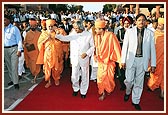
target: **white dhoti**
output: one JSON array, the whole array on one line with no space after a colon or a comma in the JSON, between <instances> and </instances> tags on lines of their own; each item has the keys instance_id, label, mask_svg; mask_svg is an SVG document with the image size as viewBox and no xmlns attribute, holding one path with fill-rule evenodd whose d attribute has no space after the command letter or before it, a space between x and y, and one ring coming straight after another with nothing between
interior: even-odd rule
<instances>
[{"instance_id":1,"label":"white dhoti","mask_svg":"<svg viewBox=\"0 0 168 115\"><path fill-rule=\"evenodd\" d=\"M21 52L21 56L19 57L18 68L18 75L21 76L23 72L24 73L25 73L24 62L25 61L24 56L24 52Z\"/></svg>"},{"instance_id":2,"label":"white dhoti","mask_svg":"<svg viewBox=\"0 0 168 115\"><path fill-rule=\"evenodd\" d=\"M90 64L92 68L91 69L91 73L90 80L96 80L97 78L97 73L98 67L98 63L94 60L94 56L92 55L90 59Z\"/></svg>"}]
</instances>

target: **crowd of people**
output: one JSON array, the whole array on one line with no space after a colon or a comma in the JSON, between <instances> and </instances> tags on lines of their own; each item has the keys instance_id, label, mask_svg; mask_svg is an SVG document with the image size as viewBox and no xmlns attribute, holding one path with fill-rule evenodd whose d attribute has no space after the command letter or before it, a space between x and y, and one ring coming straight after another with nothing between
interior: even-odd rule
<instances>
[{"instance_id":1,"label":"crowd of people","mask_svg":"<svg viewBox=\"0 0 168 115\"><path fill-rule=\"evenodd\" d=\"M72 68L71 77L71 81L73 90L72 95L77 96L79 92L82 98L85 100L90 81L96 82L98 88L99 100L102 101L106 98L106 95L110 95L116 86L115 81L115 76L120 81L120 90L125 92L123 101L128 101L131 94L132 99L132 104L136 110L141 110L140 103L141 96L143 91L144 81L146 73L151 73L147 83L149 90L153 91L158 88L161 88L160 98L164 99L164 18L162 16L157 19L154 17L148 17L142 13L135 15L131 13L127 14L120 12L108 12L104 14L100 12L95 13L87 12L62 12L57 13L53 12L38 12L34 11L20 12L5 11L4 16L4 61L9 71L9 76L11 81L9 81L8 85L14 85L15 89L19 89L19 81L22 77L22 75L25 71L25 67L30 69L32 76L34 76L32 83L36 83L36 79L39 75L39 74L42 69L46 83L45 88L49 88L52 84L52 78L55 85L60 86L61 75L66 67Z\"/></svg>"}]
</instances>

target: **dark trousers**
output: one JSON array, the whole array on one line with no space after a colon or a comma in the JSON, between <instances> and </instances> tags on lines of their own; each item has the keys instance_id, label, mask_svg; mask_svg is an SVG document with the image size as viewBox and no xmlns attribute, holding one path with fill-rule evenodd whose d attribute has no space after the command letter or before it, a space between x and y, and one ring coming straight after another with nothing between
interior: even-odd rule
<instances>
[{"instance_id":1,"label":"dark trousers","mask_svg":"<svg viewBox=\"0 0 168 115\"><path fill-rule=\"evenodd\" d=\"M116 62L116 66L115 71L116 69L115 75L116 73L115 77L116 75L120 83L121 89L120 87L121 91L123 89L124 90L126 86L125 86L124 82L125 78L125 70L121 68L120 70L119 63Z\"/></svg>"}]
</instances>

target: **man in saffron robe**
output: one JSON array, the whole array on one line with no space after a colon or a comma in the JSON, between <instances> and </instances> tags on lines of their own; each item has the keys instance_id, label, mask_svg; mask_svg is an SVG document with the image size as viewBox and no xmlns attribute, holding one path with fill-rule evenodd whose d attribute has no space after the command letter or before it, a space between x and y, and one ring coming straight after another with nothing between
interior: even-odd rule
<instances>
[{"instance_id":1,"label":"man in saffron robe","mask_svg":"<svg viewBox=\"0 0 168 115\"><path fill-rule=\"evenodd\" d=\"M97 82L98 88L98 92L101 96L100 95L99 100L104 100L106 93L110 94L114 89L115 87L114 75L115 73L115 62L120 62L121 52L121 50L119 42L117 38L114 33L107 31L105 31L105 21L103 20L96 20L95 23L95 29L96 33L95 38L96 56L96 57L98 64Z\"/></svg>"},{"instance_id":2,"label":"man in saffron robe","mask_svg":"<svg viewBox=\"0 0 168 115\"><path fill-rule=\"evenodd\" d=\"M61 83L59 82L60 76L61 72L62 74L63 66L63 57L62 44L60 40L55 39L55 35L56 31L61 31L60 34L64 30L56 28L55 25L56 24L55 20L49 19L47 21L46 19L46 24L47 30L42 32L38 41L38 47L40 51L37 64L38 63L41 64L43 64L43 69L45 76L45 81L47 81L47 85L46 83L45 88L47 88L51 86L51 74L53 78L56 86L57 86Z\"/></svg>"},{"instance_id":3,"label":"man in saffron robe","mask_svg":"<svg viewBox=\"0 0 168 115\"><path fill-rule=\"evenodd\" d=\"M32 75L34 76L34 80L31 82L35 83L36 82L36 78L38 74L39 75L41 67L41 65L40 64L36 64L37 59L39 52L37 45L38 39L41 33L41 31L40 33L37 29L37 23L36 19L33 18L29 20L30 28L30 29L26 34L24 42L24 53L26 65L30 70Z\"/></svg>"},{"instance_id":4,"label":"man in saffron robe","mask_svg":"<svg viewBox=\"0 0 168 115\"><path fill-rule=\"evenodd\" d=\"M44 20L41 20L41 30L42 32L47 30L46 25L46 19L42 19Z\"/></svg>"},{"instance_id":5,"label":"man in saffron robe","mask_svg":"<svg viewBox=\"0 0 168 115\"><path fill-rule=\"evenodd\" d=\"M69 67L69 61L68 63L69 54L70 50L69 52L70 48L70 42L64 42L62 41L63 48L64 58L64 63L65 67ZM63 18L62 22L63 24L62 28L64 29L67 35L69 35L69 34L71 31L73 27L73 26L69 24L69 19L67 18Z\"/></svg>"},{"instance_id":6,"label":"man in saffron robe","mask_svg":"<svg viewBox=\"0 0 168 115\"><path fill-rule=\"evenodd\" d=\"M158 25L156 30L154 34L155 40L156 56L156 65L157 65L155 73L151 73L150 76L149 80L148 81L148 87L153 91L158 88L160 88L161 89L160 98L164 98L164 18L159 18L158 21Z\"/></svg>"}]
</instances>

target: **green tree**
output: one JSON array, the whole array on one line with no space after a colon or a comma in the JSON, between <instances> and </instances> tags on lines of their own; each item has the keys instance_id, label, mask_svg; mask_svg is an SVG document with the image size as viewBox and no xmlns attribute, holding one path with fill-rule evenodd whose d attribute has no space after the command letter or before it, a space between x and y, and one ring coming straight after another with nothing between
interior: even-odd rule
<instances>
[{"instance_id":1,"label":"green tree","mask_svg":"<svg viewBox=\"0 0 168 115\"><path fill-rule=\"evenodd\" d=\"M61 11L66 12L67 10L73 12L75 12L79 10L79 11L83 11L83 6L81 5L67 4L51 4L49 5L49 9L50 9L56 12L60 12Z\"/></svg>"},{"instance_id":2,"label":"green tree","mask_svg":"<svg viewBox=\"0 0 168 115\"><path fill-rule=\"evenodd\" d=\"M65 13L68 9L68 4L51 4L49 5L49 9L50 9L56 12L64 11Z\"/></svg>"},{"instance_id":3,"label":"green tree","mask_svg":"<svg viewBox=\"0 0 168 115\"><path fill-rule=\"evenodd\" d=\"M118 6L115 4L106 4L104 5L103 6L103 13L114 11L114 9Z\"/></svg>"},{"instance_id":4,"label":"green tree","mask_svg":"<svg viewBox=\"0 0 168 115\"><path fill-rule=\"evenodd\" d=\"M69 5L69 11L74 12L81 11L79 12L83 11L83 6L81 5L76 5L73 4Z\"/></svg>"}]
</instances>

